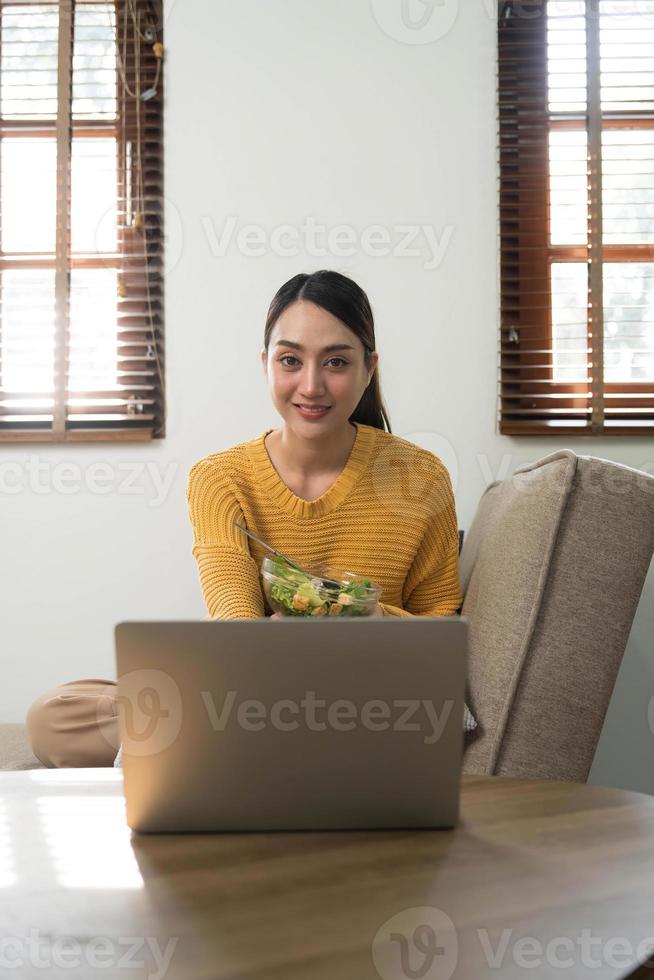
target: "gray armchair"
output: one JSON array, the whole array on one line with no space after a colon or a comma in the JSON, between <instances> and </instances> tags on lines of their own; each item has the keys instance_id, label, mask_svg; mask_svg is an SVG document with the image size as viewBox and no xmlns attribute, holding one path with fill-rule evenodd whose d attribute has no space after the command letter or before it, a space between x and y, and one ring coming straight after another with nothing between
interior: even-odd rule
<instances>
[{"instance_id":1,"label":"gray armchair","mask_svg":"<svg viewBox=\"0 0 654 980\"><path fill-rule=\"evenodd\" d=\"M511 477L487 486L461 549L460 566L464 600L461 612L469 621L468 703L479 725L466 739L463 772L586 781L654 549L654 476L595 456L579 456L565 448L516 470Z\"/></svg>"}]
</instances>

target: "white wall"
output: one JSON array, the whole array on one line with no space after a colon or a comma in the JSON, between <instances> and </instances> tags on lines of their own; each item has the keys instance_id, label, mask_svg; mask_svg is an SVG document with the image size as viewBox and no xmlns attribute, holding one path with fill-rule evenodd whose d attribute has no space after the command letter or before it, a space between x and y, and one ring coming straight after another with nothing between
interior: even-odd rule
<instances>
[{"instance_id":1,"label":"white wall","mask_svg":"<svg viewBox=\"0 0 654 980\"><path fill-rule=\"evenodd\" d=\"M380 373L394 431L443 456L454 481L460 526L467 528L486 484L561 446L653 470L652 440L514 439L496 434L496 362L498 307L495 39L491 0L471 0L439 6L423 31L401 27L398 0L287 0L242 4L218 0L172 0L166 7L166 109L168 437L149 446L2 447L2 461L20 464L7 479L18 492L2 492L3 677L0 720L19 721L36 694L75 677L114 677L113 625L124 618L200 618L204 613L191 547L185 500L186 472L196 458L257 435L279 422L268 397L258 359L267 305L280 284L298 272L329 266L349 274L367 290L376 314ZM654 580L649 576L590 779L654 793L654 749L646 715L654 674L651 655ZM308 220L328 228L348 224L358 240L353 255L280 254L268 237L280 225L290 225L308 249L313 248L301 228ZM257 258L233 239L221 256L220 239L230 215L239 228L250 223L264 228L268 244ZM409 256L396 254L402 225L425 226L444 251L434 263L422 230ZM380 224L390 238L385 254L375 256L361 233ZM98 461L111 466L105 495L92 486ZM153 476L173 479L167 492L157 492ZM130 467L140 467L134 486L123 485Z\"/></svg>"}]
</instances>

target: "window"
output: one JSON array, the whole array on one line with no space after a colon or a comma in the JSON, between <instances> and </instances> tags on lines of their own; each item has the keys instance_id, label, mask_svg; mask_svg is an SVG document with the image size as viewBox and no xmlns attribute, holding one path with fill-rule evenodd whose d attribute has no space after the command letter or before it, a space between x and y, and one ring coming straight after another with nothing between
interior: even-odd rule
<instances>
[{"instance_id":1,"label":"window","mask_svg":"<svg viewBox=\"0 0 654 980\"><path fill-rule=\"evenodd\" d=\"M499 4L498 41L501 314L499 431L504 434L645 435L654 432L654 0L552 0L536 3L505 0Z\"/></svg>"},{"instance_id":2,"label":"window","mask_svg":"<svg viewBox=\"0 0 654 980\"><path fill-rule=\"evenodd\" d=\"M0 0L0 441L69 441L150 439L164 436L162 119L163 91L162 0L117 0L113 2Z\"/></svg>"}]
</instances>

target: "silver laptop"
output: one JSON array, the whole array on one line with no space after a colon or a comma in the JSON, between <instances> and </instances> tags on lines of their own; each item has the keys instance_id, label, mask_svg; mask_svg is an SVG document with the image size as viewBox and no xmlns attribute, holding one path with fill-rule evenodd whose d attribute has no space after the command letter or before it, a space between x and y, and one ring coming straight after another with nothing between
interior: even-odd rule
<instances>
[{"instance_id":1,"label":"silver laptop","mask_svg":"<svg viewBox=\"0 0 654 980\"><path fill-rule=\"evenodd\" d=\"M467 649L467 619L456 616L308 621L304 619L191 622L125 622L116 626L119 722L128 824L134 831L147 832L314 830L453 827L458 821Z\"/></svg>"}]
</instances>

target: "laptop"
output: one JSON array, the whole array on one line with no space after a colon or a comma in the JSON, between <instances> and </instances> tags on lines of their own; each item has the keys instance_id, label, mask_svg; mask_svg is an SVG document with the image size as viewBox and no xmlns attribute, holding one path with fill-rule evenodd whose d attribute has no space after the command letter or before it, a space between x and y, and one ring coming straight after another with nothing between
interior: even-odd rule
<instances>
[{"instance_id":1,"label":"laptop","mask_svg":"<svg viewBox=\"0 0 654 980\"><path fill-rule=\"evenodd\" d=\"M414 828L452 828L458 821L467 658L467 619L455 616L311 621L307 619L182 622L124 622L115 626L119 724L128 826L138 832L218 832Z\"/></svg>"}]
</instances>

